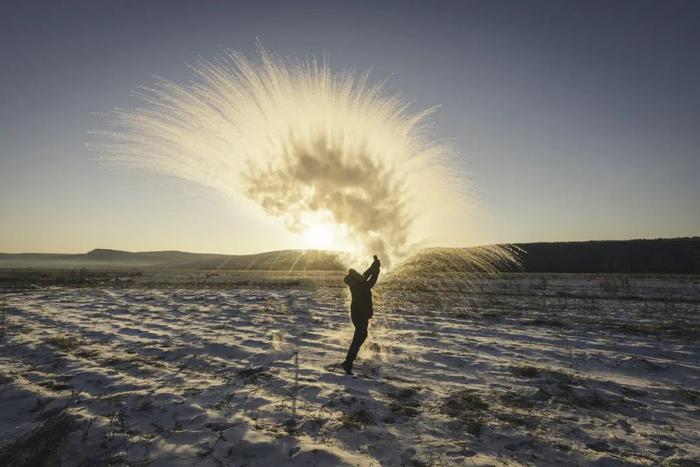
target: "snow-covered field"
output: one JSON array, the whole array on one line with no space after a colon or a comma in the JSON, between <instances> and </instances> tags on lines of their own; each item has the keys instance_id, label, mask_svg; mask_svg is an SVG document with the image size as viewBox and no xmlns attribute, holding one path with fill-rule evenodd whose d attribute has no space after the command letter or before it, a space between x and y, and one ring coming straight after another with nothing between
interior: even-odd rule
<instances>
[{"instance_id":1,"label":"snow-covered field","mask_svg":"<svg viewBox=\"0 0 700 467\"><path fill-rule=\"evenodd\" d=\"M0 465L266 465L700 465L700 278L687 276L507 275L475 281L463 290L436 291L437 281L380 281L376 289L375 318L356 365L357 378L324 368L342 360L352 334L346 292L337 274L242 280L240 275L184 273L118 277L66 285L7 285L0 293Z\"/></svg>"}]
</instances>

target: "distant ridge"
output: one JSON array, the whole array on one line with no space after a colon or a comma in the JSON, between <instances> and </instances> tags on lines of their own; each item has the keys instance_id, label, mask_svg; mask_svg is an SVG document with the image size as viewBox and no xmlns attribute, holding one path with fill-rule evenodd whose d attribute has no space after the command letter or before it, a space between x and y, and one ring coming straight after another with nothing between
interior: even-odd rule
<instances>
[{"instance_id":1,"label":"distant ridge","mask_svg":"<svg viewBox=\"0 0 700 467\"><path fill-rule=\"evenodd\" d=\"M522 267L512 267L511 271L566 273L673 273L700 274L700 237L683 237L670 239L602 241L547 242L513 244L522 250L520 257ZM132 252L108 249L96 249L84 254L53 254L31 253L12 254L0 253L0 269L26 268L47 269L92 268L96 269L117 268L241 269L300 271L307 270L340 270L345 269L337 253L317 250L286 250L247 255L233 255L194 253L175 251ZM428 249L418 255L427 260L434 254ZM441 253L465 249L440 248Z\"/></svg>"},{"instance_id":2,"label":"distant ridge","mask_svg":"<svg viewBox=\"0 0 700 467\"><path fill-rule=\"evenodd\" d=\"M521 257L523 270L529 272L616 273L669 273L700 274L700 236L666 239L645 239L614 241L586 241L516 244L526 252Z\"/></svg>"},{"instance_id":3,"label":"distant ridge","mask_svg":"<svg viewBox=\"0 0 700 467\"><path fill-rule=\"evenodd\" d=\"M49 268L54 269L77 268L161 268L184 269L247 269L270 270L339 270L343 268L336 253L316 250L286 250L247 255L233 255L194 253L175 251L132 252L109 249L95 249L85 254L51 254L33 253L11 254L0 253L0 268Z\"/></svg>"}]
</instances>

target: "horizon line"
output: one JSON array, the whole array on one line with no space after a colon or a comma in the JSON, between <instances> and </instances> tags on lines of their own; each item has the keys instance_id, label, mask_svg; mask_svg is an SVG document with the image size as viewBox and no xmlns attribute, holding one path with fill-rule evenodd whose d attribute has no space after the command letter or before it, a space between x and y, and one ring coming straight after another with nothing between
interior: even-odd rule
<instances>
[{"instance_id":1,"label":"horizon line","mask_svg":"<svg viewBox=\"0 0 700 467\"><path fill-rule=\"evenodd\" d=\"M101 250L135 254L144 253L162 253L166 252L205 255L232 256L251 256L269 253L275 253L291 251L304 252L317 252L343 254L350 252L335 250L292 248L278 249L259 251L251 253L226 253L202 252L172 249L154 250L125 250L113 248L108 248L96 247L83 252L30 251L0 251L0 255L27 255L31 254L72 255L85 255L95 251ZM571 243L604 242L647 241L670 240L700 240L700 234L683 236L671 237L641 238L607 239L571 240L558 240L515 242L495 243L464 246L425 246L418 249L426 249L473 248L493 246L502 246L521 245L545 243Z\"/></svg>"}]
</instances>

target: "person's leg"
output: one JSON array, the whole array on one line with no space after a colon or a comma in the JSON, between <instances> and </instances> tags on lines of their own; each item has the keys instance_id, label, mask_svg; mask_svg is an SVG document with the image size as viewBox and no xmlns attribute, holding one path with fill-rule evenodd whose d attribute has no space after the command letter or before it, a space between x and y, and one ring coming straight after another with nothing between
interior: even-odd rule
<instances>
[{"instance_id":1,"label":"person's leg","mask_svg":"<svg viewBox=\"0 0 700 467\"><path fill-rule=\"evenodd\" d=\"M367 336L368 320L367 318L353 317L352 320L355 327L355 330L352 342L349 349L344 363L350 370L362 344L365 340Z\"/></svg>"}]
</instances>

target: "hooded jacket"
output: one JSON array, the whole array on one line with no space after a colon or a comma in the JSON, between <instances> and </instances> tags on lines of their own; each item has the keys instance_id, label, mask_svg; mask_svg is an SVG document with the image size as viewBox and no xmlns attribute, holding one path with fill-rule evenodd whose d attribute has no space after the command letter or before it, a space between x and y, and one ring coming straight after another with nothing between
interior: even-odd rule
<instances>
[{"instance_id":1,"label":"hooded jacket","mask_svg":"<svg viewBox=\"0 0 700 467\"><path fill-rule=\"evenodd\" d=\"M377 281L380 270L378 266L374 264L362 274L351 268L343 281L349 286L352 298L351 305L351 316L358 318L363 318L370 319L373 315L372 294L371 289Z\"/></svg>"}]
</instances>

